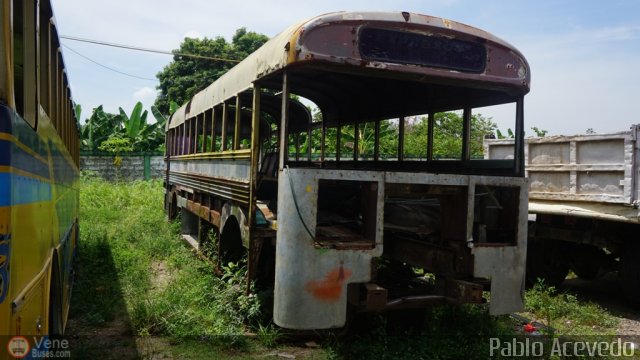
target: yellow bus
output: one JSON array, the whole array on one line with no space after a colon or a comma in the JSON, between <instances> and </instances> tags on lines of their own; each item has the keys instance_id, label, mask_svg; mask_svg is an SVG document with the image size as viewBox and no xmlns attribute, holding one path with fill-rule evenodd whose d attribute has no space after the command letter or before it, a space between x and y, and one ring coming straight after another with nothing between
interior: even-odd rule
<instances>
[{"instance_id":1,"label":"yellow bus","mask_svg":"<svg viewBox=\"0 0 640 360\"><path fill-rule=\"evenodd\" d=\"M345 326L348 310L358 311L386 311L448 303L484 303L483 290L491 291L490 314L504 314L522 309L527 229L527 182L524 176L524 96L529 92L530 69L523 55L510 44L482 30L442 18L404 12L338 12L303 21L281 32L177 110L166 125L166 212L171 219L180 212L184 238L200 250L216 234L213 248L220 262L247 260L249 281L273 283L273 319L278 326L294 329L325 329ZM516 146L501 161L472 158L472 145L477 144L474 115L490 106L506 106L514 128ZM428 129L419 139L424 155L406 153L410 131L422 120ZM439 118L454 111L463 119L451 131ZM439 153L439 142L453 139L458 142L449 153ZM447 129L449 137L440 136Z\"/></svg>"},{"instance_id":2,"label":"yellow bus","mask_svg":"<svg viewBox=\"0 0 640 360\"><path fill-rule=\"evenodd\" d=\"M73 260L75 256L78 236L79 135L72 99L51 4L48 0L1 0L0 5L1 47L0 68L0 334L2 338L19 335L59 335L63 333L68 313L73 279ZM0 354L11 347L6 344L0 344Z\"/></svg>"}]
</instances>

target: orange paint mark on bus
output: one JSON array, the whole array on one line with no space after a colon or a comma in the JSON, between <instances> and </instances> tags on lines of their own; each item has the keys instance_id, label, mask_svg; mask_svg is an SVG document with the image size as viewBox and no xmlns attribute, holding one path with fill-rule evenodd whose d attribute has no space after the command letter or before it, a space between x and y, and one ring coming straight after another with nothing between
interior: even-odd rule
<instances>
[{"instance_id":1,"label":"orange paint mark on bus","mask_svg":"<svg viewBox=\"0 0 640 360\"><path fill-rule=\"evenodd\" d=\"M337 301L341 294L344 282L348 279L351 274L351 270L345 269L340 264L340 267L328 272L322 280L312 280L307 283L305 289L313 295L318 300L330 302Z\"/></svg>"}]
</instances>

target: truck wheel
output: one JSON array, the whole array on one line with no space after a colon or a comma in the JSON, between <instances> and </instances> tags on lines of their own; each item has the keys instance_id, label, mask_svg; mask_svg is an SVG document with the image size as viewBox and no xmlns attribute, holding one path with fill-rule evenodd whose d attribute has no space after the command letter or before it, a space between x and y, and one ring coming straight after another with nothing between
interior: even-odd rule
<instances>
[{"instance_id":1,"label":"truck wheel","mask_svg":"<svg viewBox=\"0 0 640 360\"><path fill-rule=\"evenodd\" d=\"M538 239L540 240L529 241L528 246L527 255L526 281L528 286L532 286L537 283L538 279L542 279L547 286L557 286L561 284L568 274L569 268L569 262L565 259L567 246L564 242L547 239Z\"/></svg>"},{"instance_id":2,"label":"truck wheel","mask_svg":"<svg viewBox=\"0 0 640 360\"><path fill-rule=\"evenodd\" d=\"M600 270L602 262L603 262L606 256L603 250L591 245L574 245L571 250L573 257L571 267L577 276L585 280L594 280L597 276Z\"/></svg>"},{"instance_id":3,"label":"truck wheel","mask_svg":"<svg viewBox=\"0 0 640 360\"><path fill-rule=\"evenodd\" d=\"M640 263L638 260L638 255L640 251L640 243L636 241L632 242L628 241L625 245L620 261L620 268L619 275L623 292L629 302L635 307L640 307Z\"/></svg>"}]
</instances>

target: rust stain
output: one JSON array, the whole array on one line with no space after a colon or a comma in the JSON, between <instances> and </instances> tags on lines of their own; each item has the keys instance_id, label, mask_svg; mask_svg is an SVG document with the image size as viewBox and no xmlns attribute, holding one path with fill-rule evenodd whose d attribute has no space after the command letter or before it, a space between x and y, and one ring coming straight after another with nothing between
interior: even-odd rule
<instances>
[{"instance_id":1,"label":"rust stain","mask_svg":"<svg viewBox=\"0 0 640 360\"><path fill-rule=\"evenodd\" d=\"M305 289L313 295L317 299L322 301L333 302L338 300L342 291L344 282L350 277L351 273L350 269L344 269L342 264L338 267L328 272L322 280L312 280L307 283Z\"/></svg>"}]
</instances>

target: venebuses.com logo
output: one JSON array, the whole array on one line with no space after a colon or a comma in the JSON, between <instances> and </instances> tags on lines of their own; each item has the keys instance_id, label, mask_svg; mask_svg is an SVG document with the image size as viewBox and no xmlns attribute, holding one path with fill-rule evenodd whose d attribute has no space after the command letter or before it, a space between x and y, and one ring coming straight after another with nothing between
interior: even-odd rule
<instances>
[{"instance_id":1,"label":"venebuses.com logo","mask_svg":"<svg viewBox=\"0 0 640 360\"><path fill-rule=\"evenodd\" d=\"M56 338L50 338L47 336L24 336L19 335L11 337L7 337L6 344L7 353L11 358L20 359L26 358L33 359L70 358L71 354L70 345L68 339ZM0 353L0 358L4 359L1 352ZM0 343L4 342L0 336Z\"/></svg>"},{"instance_id":2,"label":"venebuses.com logo","mask_svg":"<svg viewBox=\"0 0 640 360\"><path fill-rule=\"evenodd\" d=\"M27 338L23 336L15 336L8 340L7 347L8 354L18 359L22 359L28 355L31 347Z\"/></svg>"}]
</instances>

